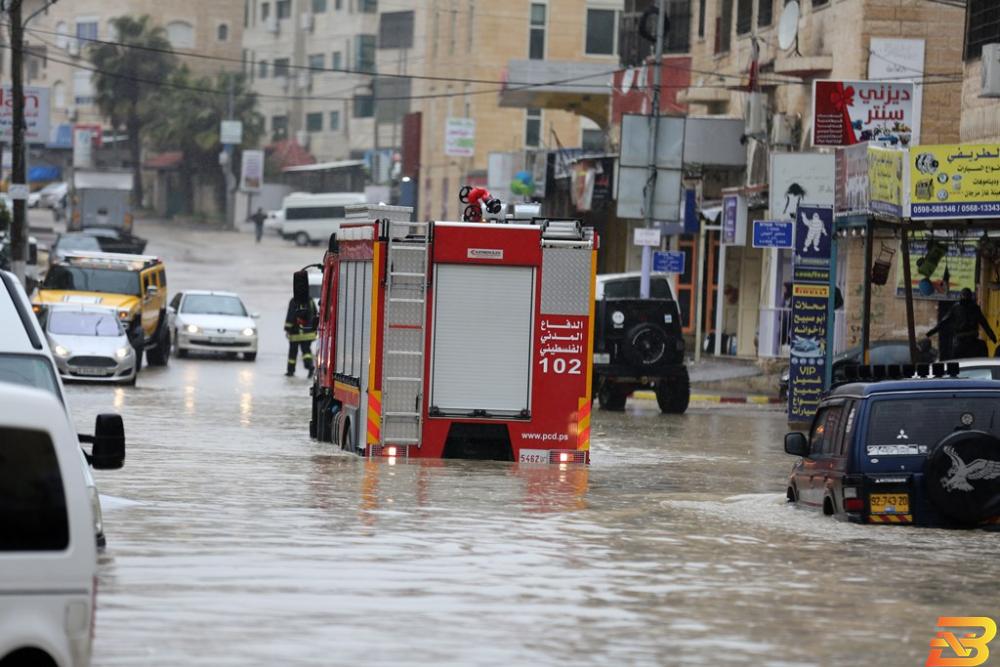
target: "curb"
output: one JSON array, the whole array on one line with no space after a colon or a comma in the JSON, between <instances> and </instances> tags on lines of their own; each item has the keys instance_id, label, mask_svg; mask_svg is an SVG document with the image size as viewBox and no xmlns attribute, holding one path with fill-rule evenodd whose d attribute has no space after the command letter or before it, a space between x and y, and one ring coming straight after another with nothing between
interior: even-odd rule
<instances>
[{"instance_id":1,"label":"curb","mask_svg":"<svg viewBox=\"0 0 1000 667\"><path fill-rule=\"evenodd\" d=\"M726 396L715 394L692 393L689 400L693 403L698 402L705 403L728 404L740 404L771 405L782 404L786 402L776 397L764 395L730 396ZM654 391L642 390L633 393L632 397L636 399L645 400L655 400L656 397Z\"/></svg>"}]
</instances>

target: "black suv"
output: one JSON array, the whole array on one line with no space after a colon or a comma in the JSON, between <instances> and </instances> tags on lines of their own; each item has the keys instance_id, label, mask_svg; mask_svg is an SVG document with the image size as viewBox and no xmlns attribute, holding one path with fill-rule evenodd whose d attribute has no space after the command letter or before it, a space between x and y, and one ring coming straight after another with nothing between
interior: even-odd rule
<instances>
[{"instance_id":1,"label":"black suv","mask_svg":"<svg viewBox=\"0 0 1000 667\"><path fill-rule=\"evenodd\" d=\"M1000 524L1000 382L936 377L914 377L913 368L897 367L874 375L909 379L849 383L833 389L821 402L808 435L792 432L785 437L785 452L802 458L795 464L787 486L787 499L857 523L887 523L929 526L976 526ZM928 375L926 366L918 366L917 375ZM941 363L932 375L946 375ZM957 364L947 372L957 374Z\"/></svg>"},{"instance_id":2,"label":"black suv","mask_svg":"<svg viewBox=\"0 0 1000 667\"><path fill-rule=\"evenodd\" d=\"M684 343L678 306L672 295L667 276L654 274L651 279L650 299L639 299L639 275L598 276L598 297L595 315L594 367L594 387L601 409L623 411L628 396L638 389L654 389L661 412L680 414L687 409L690 397L690 384L687 370L684 364Z\"/></svg>"}]
</instances>

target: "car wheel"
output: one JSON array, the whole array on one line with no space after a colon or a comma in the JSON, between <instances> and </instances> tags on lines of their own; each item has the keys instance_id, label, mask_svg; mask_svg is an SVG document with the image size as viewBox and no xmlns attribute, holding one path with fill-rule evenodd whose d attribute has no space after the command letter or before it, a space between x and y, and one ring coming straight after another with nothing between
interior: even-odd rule
<instances>
[{"instance_id":1,"label":"car wheel","mask_svg":"<svg viewBox=\"0 0 1000 667\"><path fill-rule=\"evenodd\" d=\"M342 449L348 452L353 452L355 451L351 429L350 419L344 419L343 422L340 442Z\"/></svg>"},{"instance_id":2,"label":"car wheel","mask_svg":"<svg viewBox=\"0 0 1000 667\"><path fill-rule=\"evenodd\" d=\"M310 238L306 232L298 232L294 237L296 245L302 247L310 245Z\"/></svg>"},{"instance_id":3,"label":"car wheel","mask_svg":"<svg viewBox=\"0 0 1000 667\"><path fill-rule=\"evenodd\" d=\"M155 347L150 348L147 353L148 361L151 366L166 366L169 360L171 343L170 332L165 323L165 314L161 313L160 318L160 322L155 339Z\"/></svg>"},{"instance_id":4,"label":"car wheel","mask_svg":"<svg viewBox=\"0 0 1000 667\"><path fill-rule=\"evenodd\" d=\"M256 352L251 352L247 353L243 353L243 359L246 361L252 362L256 360L257 354Z\"/></svg>"},{"instance_id":5,"label":"car wheel","mask_svg":"<svg viewBox=\"0 0 1000 667\"><path fill-rule=\"evenodd\" d=\"M128 379L121 383L128 386L136 386L138 374L138 372L136 372Z\"/></svg>"},{"instance_id":6,"label":"car wheel","mask_svg":"<svg viewBox=\"0 0 1000 667\"><path fill-rule=\"evenodd\" d=\"M683 414L689 406L690 398L690 384L689 377L686 367L672 369L667 376L660 379L656 386L656 399L661 412L667 414Z\"/></svg>"},{"instance_id":7,"label":"car wheel","mask_svg":"<svg viewBox=\"0 0 1000 667\"><path fill-rule=\"evenodd\" d=\"M797 492L793 486L789 486L786 491L786 498L787 502L792 503L797 503L798 499Z\"/></svg>"},{"instance_id":8,"label":"car wheel","mask_svg":"<svg viewBox=\"0 0 1000 667\"><path fill-rule=\"evenodd\" d=\"M598 401L601 409L609 411L624 411L628 394L627 391L614 383L606 381L602 383L598 393Z\"/></svg>"}]
</instances>

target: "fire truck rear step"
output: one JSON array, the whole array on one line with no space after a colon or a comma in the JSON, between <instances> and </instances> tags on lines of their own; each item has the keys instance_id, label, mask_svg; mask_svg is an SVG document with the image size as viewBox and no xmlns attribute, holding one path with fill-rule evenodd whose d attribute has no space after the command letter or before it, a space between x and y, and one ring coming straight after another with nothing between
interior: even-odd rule
<instances>
[{"instance_id":1,"label":"fire truck rear step","mask_svg":"<svg viewBox=\"0 0 1000 667\"><path fill-rule=\"evenodd\" d=\"M426 342L426 314L430 228L429 222L386 221L387 253L386 292L383 322L382 414L381 445L402 444L420 446L424 379L424 350Z\"/></svg>"}]
</instances>

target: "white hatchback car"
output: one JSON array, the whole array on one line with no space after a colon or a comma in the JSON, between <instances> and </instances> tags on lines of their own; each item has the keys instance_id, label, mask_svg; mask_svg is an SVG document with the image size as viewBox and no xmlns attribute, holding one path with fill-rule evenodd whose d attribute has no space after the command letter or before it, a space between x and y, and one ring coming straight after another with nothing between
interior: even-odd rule
<instances>
[{"instance_id":1,"label":"white hatchback car","mask_svg":"<svg viewBox=\"0 0 1000 667\"><path fill-rule=\"evenodd\" d=\"M257 355L258 337L256 323L257 313L250 314L238 295L231 292L188 290L175 294L168 309L169 324L178 357L184 357L191 351L221 352L231 356L242 353L244 360L254 361Z\"/></svg>"},{"instance_id":2,"label":"white hatchback car","mask_svg":"<svg viewBox=\"0 0 1000 667\"><path fill-rule=\"evenodd\" d=\"M93 519L85 477L79 462L79 443L67 420L53 417L63 413L63 407L51 392L0 382L0 505L0 615L0 664L78 666L89 665L96 590L97 554L93 534Z\"/></svg>"},{"instance_id":3,"label":"white hatchback car","mask_svg":"<svg viewBox=\"0 0 1000 667\"><path fill-rule=\"evenodd\" d=\"M48 309L45 315L45 329L59 373L64 380L110 382L135 385L137 376L136 354L115 310L91 306L58 305Z\"/></svg>"}]
</instances>

